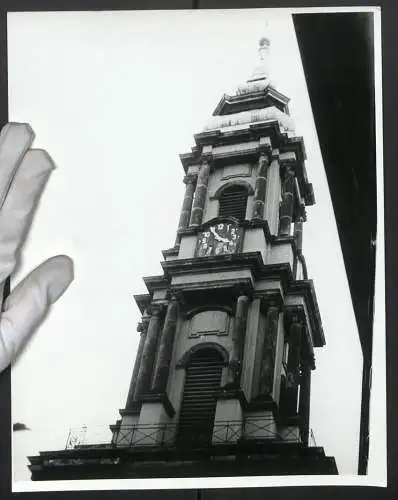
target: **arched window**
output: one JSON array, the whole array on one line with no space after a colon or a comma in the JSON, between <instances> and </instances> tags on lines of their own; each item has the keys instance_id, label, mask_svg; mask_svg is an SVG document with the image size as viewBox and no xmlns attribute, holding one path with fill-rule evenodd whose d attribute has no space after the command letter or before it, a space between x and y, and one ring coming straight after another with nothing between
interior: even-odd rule
<instances>
[{"instance_id":1,"label":"arched window","mask_svg":"<svg viewBox=\"0 0 398 500\"><path fill-rule=\"evenodd\" d=\"M244 186L238 185L233 185L225 189L224 189L219 199L219 216L230 217L234 217L240 220L244 220L246 217L246 213L247 201L248 195L247 190Z\"/></svg>"},{"instance_id":2,"label":"arched window","mask_svg":"<svg viewBox=\"0 0 398 500\"><path fill-rule=\"evenodd\" d=\"M179 419L179 427L177 440L179 446L207 446L211 443L217 400L217 394L220 390L221 376L223 364L223 360L219 351L213 348L205 347L195 351L190 357L186 367L186 375L183 395Z\"/></svg>"}]
</instances>

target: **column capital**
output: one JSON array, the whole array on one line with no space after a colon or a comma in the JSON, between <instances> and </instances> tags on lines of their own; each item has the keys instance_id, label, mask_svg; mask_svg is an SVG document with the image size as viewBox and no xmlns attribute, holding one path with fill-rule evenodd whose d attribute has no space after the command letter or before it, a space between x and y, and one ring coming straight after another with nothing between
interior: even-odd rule
<instances>
[{"instance_id":1,"label":"column capital","mask_svg":"<svg viewBox=\"0 0 398 500\"><path fill-rule=\"evenodd\" d=\"M249 300L251 297L251 292L247 284L242 283L238 283L233 286L233 292L236 299L237 300L241 297L246 296Z\"/></svg>"},{"instance_id":2,"label":"column capital","mask_svg":"<svg viewBox=\"0 0 398 500\"><path fill-rule=\"evenodd\" d=\"M209 152L210 153L203 153L200 158L200 161L201 165L208 164L210 165L212 163L213 159L213 154Z\"/></svg>"},{"instance_id":3,"label":"column capital","mask_svg":"<svg viewBox=\"0 0 398 500\"><path fill-rule=\"evenodd\" d=\"M271 157L271 149L269 148L260 148L259 151L259 155L258 160L259 158L259 163L262 165L266 162L270 163Z\"/></svg>"},{"instance_id":4,"label":"column capital","mask_svg":"<svg viewBox=\"0 0 398 500\"><path fill-rule=\"evenodd\" d=\"M260 151L271 152L272 148L271 138L269 137L260 137L259 142L259 149Z\"/></svg>"},{"instance_id":5,"label":"column capital","mask_svg":"<svg viewBox=\"0 0 398 500\"><path fill-rule=\"evenodd\" d=\"M297 221L304 222L307 220L307 216L305 206L304 204L299 204L298 210L297 213Z\"/></svg>"},{"instance_id":6,"label":"column capital","mask_svg":"<svg viewBox=\"0 0 398 500\"><path fill-rule=\"evenodd\" d=\"M193 184L197 181L198 175L197 173L193 174L187 174L183 179L184 184L188 185L189 184Z\"/></svg>"},{"instance_id":7,"label":"column capital","mask_svg":"<svg viewBox=\"0 0 398 500\"><path fill-rule=\"evenodd\" d=\"M148 308L149 312L152 318L154 316L159 317L165 309L166 305L165 303L151 303Z\"/></svg>"},{"instance_id":8,"label":"column capital","mask_svg":"<svg viewBox=\"0 0 398 500\"><path fill-rule=\"evenodd\" d=\"M274 160L279 160L280 153L279 149L273 149L271 155L271 159Z\"/></svg>"},{"instance_id":9,"label":"column capital","mask_svg":"<svg viewBox=\"0 0 398 500\"><path fill-rule=\"evenodd\" d=\"M283 299L280 292L275 290L274 292L268 293L261 292L257 295L261 300L261 307L263 314L267 314L270 307L276 307L278 310L278 312L282 312L283 308Z\"/></svg>"},{"instance_id":10,"label":"column capital","mask_svg":"<svg viewBox=\"0 0 398 500\"><path fill-rule=\"evenodd\" d=\"M141 322L138 323L137 328L137 333L138 331L141 335L146 333L149 323L149 318L143 318Z\"/></svg>"},{"instance_id":11,"label":"column capital","mask_svg":"<svg viewBox=\"0 0 398 500\"><path fill-rule=\"evenodd\" d=\"M283 178L285 179L289 177L289 178L295 176L295 171L294 166L289 163L283 166Z\"/></svg>"},{"instance_id":12,"label":"column capital","mask_svg":"<svg viewBox=\"0 0 398 500\"><path fill-rule=\"evenodd\" d=\"M301 326L304 326L307 322L304 309L302 305L290 305L284 307L284 317L287 329L289 329L292 324L300 323Z\"/></svg>"},{"instance_id":13,"label":"column capital","mask_svg":"<svg viewBox=\"0 0 398 500\"><path fill-rule=\"evenodd\" d=\"M240 291L238 288L238 294L237 301L243 302L242 301L248 302L250 298L249 295L245 289L241 289Z\"/></svg>"}]
</instances>

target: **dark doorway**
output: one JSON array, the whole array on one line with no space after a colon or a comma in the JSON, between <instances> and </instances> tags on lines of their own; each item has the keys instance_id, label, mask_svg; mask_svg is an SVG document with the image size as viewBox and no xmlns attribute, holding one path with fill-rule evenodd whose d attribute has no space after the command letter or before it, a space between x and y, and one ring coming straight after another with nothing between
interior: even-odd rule
<instances>
[{"instance_id":1,"label":"dark doorway","mask_svg":"<svg viewBox=\"0 0 398 500\"><path fill-rule=\"evenodd\" d=\"M223 363L220 353L217 350L209 348L203 348L193 354L186 369L186 375L181 410L179 420L179 427L177 440L178 446L197 447L207 446L211 443L217 400L217 395L220 389L221 376Z\"/></svg>"}]
</instances>

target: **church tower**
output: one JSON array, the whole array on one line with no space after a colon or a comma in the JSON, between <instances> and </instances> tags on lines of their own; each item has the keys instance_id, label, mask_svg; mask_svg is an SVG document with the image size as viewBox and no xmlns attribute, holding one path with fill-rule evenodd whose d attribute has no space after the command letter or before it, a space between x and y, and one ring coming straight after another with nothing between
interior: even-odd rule
<instances>
[{"instance_id":1,"label":"church tower","mask_svg":"<svg viewBox=\"0 0 398 500\"><path fill-rule=\"evenodd\" d=\"M143 316L138 328L140 342L126 403L119 421L111 427L113 437L109 446L115 461L97 469L100 477L142 477L313 474L337 474L334 458L325 456L322 448L311 445L309 424L311 374L315 367L314 349L324 346L325 340L313 283L308 277L302 246L307 206L315 203L312 186L307 179L303 138L295 136L288 106L289 99L275 89L269 78L268 55L271 41L266 36L259 41L259 63L249 80L232 95L223 96L203 131L197 134L191 151L180 156L184 170L185 193L174 246L163 251L163 275L144 278L148 293L134 297ZM69 451L75 458L81 452L89 453L89 446L77 446ZM43 480L43 467L33 467L33 475ZM85 463L83 458L73 474L82 476ZM100 457L104 450L92 447L93 455Z\"/></svg>"},{"instance_id":2,"label":"church tower","mask_svg":"<svg viewBox=\"0 0 398 500\"><path fill-rule=\"evenodd\" d=\"M305 170L305 151L302 137L295 137L288 107L289 99L275 89L269 79L268 56L271 41L264 36L259 43L259 64L246 84L239 87L235 95L224 95L203 131L195 135L195 145L189 153L180 156L185 173L185 193L174 247L164 251L163 275L144 278L149 293L135 297L143 316L138 328L141 338L125 409L121 411L122 419L114 429L116 445L157 445L158 441L181 450L213 448L228 446L237 456L254 445L261 447L271 445L292 450L292 443L302 449L309 446L310 374L315 368L314 348L323 346L325 341L314 288L308 277L302 246L303 227L306 219L305 205L314 205L314 195Z\"/></svg>"}]
</instances>

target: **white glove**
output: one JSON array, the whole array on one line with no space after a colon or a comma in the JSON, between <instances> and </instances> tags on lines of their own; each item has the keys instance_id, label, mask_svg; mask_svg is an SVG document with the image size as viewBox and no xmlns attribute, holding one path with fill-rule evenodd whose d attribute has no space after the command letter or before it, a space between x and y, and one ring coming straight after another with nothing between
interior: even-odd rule
<instances>
[{"instance_id":1,"label":"white glove","mask_svg":"<svg viewBox=\"0 0 398 500\"><path fill-rule=\"evenodd\" d=\"M0 134L0 306L3 301L4 287L5 281L14 271L21 247L29 229L39 199L54 166L52 160L44 150L30 149L34 139L34 132L28 124L13 123L5 125ZM73 279L73 263L69 257L60 255L49 259L36 268L22 281L18 284L5 301L0 316L0 373L4 370L20 351L25 342L44 318L50 307L64 292Z\"/></svg>"}]
</instances>

